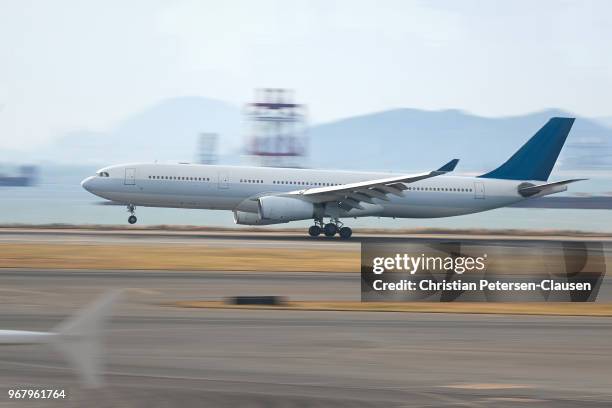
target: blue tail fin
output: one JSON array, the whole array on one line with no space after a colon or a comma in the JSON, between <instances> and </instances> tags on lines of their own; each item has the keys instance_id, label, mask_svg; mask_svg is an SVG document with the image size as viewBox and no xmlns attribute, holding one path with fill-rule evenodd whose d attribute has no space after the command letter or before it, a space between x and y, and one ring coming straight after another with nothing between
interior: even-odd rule
<instances>
[{"instance_id":1,"label":"blue tail fin","mask_svg":"<svg viewBox=\"0 0 612 408\"><path fill-rule=\"evenodd\" d=\"M554 117L549 120L543 127L508 160L498 168L488 173L482 175L479 177L488 178L519 180L538 180L547 181L560 152L569 133L575 119Z\"/></svg>"}]
</instances>

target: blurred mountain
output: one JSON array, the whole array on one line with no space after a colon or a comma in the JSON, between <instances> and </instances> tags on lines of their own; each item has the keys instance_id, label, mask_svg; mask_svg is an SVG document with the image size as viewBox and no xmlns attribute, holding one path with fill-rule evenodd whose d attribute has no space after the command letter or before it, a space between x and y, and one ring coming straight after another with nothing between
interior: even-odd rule
<instances>
[{"instance_id":1,"label":"blurred mountain","mask_svg":"<svg viewBox=\"0 0 612 408\"><path fill-rule=\"evenodd\" d=\"M224 102L200 97L180 97L165 100L137 114L127 118L106 132L77 131L66 134L50 146L39 153L44 159L67 163L114 163L157 160L194 161L196 156L198 135L203 132L217 133L223 142L220 154L226 153L239 148L242 136L241 129L241 113L239 109Z\"/></svg>"},{"instance_id":2,"label":"blurred mountain","mask_svg":"<svg viewBox=\"0 0 612 408\"><path fill-rule=\"evenodd\" d=\"M597 121L597 122L607 127L612 128L612 116L609 117L597 117L593 119Z\"/></svg>"},{"instance_id":3,"label":"blurred mountain","mask_svg":"<svg viewBox=\"0 0 612 408\"><path fill-rule=\"evenodd\" d=\"M570 113L554 109L518 116L492 118L478 116L458 110L427 111L416 109L397 109L347 118L329 123L313 126L309 130L310 144L308 165L312 167L394 171L421 171L435 168L453 158L461 159L457 172L475 172L493 169L506 160L552 116L575 116ZM239 164L246 129L240 109L224 102L200 97L179 97L165 100L119 122L109 130L104 132L76 131L64 135L48 147L18 155L14 152L0 152L0 162L19 156L21 161L44 161L75 164L107 164L142 161L195 161L198 133L213 132L219 135L220 163ZM587 118L577 118L558 163L558 168L565 170L612 170L612 128L606 127L601 121Z\"/></svg>"},{"instance_id":4,"label":"blurred mountain","mask_svg":"<svg viewBox=\"0 0 612 408\"><path fill-rule=\"evenodd\" d=\"M494 118L481 117L457 110L426 111L415 109L396 109L346 119L314 127L310 130L310 162L313 167L326 167L356 169L421 171L441 165L453 158L462 159L457 170L463 172L482 171L495 168L507 159L541 127L552 116L576 116L570 113L554 109L518 116ZM577 118L558 162L558 168L572 170L612 169L612 130L591 119Z\"/></svg>"}]
</instances>

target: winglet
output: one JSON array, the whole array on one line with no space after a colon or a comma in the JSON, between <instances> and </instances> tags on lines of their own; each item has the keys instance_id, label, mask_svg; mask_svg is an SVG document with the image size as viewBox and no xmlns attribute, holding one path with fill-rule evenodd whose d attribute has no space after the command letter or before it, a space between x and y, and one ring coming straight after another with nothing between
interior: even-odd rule
<instances>
[{"instance_id":1,"label":"winglet","mask_svg":"<svg viewBox=\"0 0 612 408\"><path fill-rule=\"evenodd\" d=\"M453 159L438 169L437 172L452 172L455 168L457 165L459 161L459 159Z\"/></svg>"}]
</instances>

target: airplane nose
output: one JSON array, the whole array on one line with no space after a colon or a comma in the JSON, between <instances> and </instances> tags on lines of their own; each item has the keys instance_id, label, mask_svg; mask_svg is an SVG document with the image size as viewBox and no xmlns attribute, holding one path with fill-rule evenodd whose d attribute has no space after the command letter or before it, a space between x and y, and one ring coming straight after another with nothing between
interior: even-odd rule
<instances>
[{"instance_id":1,"label":"airplane nose","mask_svg":"<svg viewBox=\"0 0 612 408\"><path fill-rule=\"evenodd\" d=\"M82 189L83 187L86 191L91 192L92 185L92 181L94 178L95 177L91 176L83 180L81 183Z\"/></svg>"}]
</instances>

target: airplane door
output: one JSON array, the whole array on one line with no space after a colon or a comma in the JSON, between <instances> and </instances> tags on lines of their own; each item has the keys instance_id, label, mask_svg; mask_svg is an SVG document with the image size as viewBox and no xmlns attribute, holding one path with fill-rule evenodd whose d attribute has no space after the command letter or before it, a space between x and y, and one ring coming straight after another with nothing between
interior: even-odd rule
<instances>
[{"instance_id":1,"label":"airplane door","mask_svg":"<svg viewBox=\"0 0 612 408\"><path fill-rule=\"evenodd\" d=\"M224 172L219 172L218 175L218 189L228 189L229 187L229 177L228 173Z\"/></svg>"},{"instance_id":2,"label":"airplane door","mask_svg":"<svg viewBox=\"0 0 612 408\"><path fill-rule=\"evenodd\" d=\"M125 171L125 179L124 184L127 185L135 185L135 168L126 168Z\"/></svg>"},{"instance_id":3,"label":"airplane door","mask_svg":"<svg viewBox=\"0 0 612 408\"><path fill-rule=\"evenodd\" d=\"M484 183L482 182L474 182L474 198L477 199L485 199L485 192Z\"/></svg>"}]
</instances>

